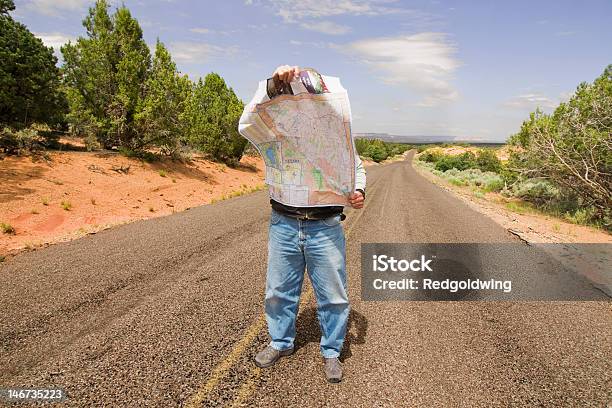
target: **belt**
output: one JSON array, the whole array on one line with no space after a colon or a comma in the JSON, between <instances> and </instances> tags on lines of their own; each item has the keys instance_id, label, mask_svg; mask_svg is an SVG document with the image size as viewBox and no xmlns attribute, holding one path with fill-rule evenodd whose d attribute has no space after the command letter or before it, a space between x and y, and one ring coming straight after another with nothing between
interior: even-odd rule
<instances>
[{"instance_id":1,"label":"belt","mask_svg":"<svg viewBox=\"0 0 612 408\"><path fill-rule=\"evenodd\" d=\"M324 216L323 217L310 214L306 212L302 214L289 213L278 211L276 212L278 212L282 215L296 219L300 220L313 221L325 219L331 217L338 215L340 215L340 220L343 221L346 217L347 216L343 213L336 214Z\"/></svg>"},{"instance_id":2,"label":"belt","mask_svg":"<svg viewBox=\"0 0 612 408\"><path fill-rule=\"evenodd\" d=\"M294 207L288 206L271 199L270 202L272 206L272 209L281 214L295 219L306 220L319 220L328 218L337 215L341 215L341 221L346 217L342 214L343 208L342 206L319 207Z\"/></svg>"},{"instance_id":3,"label":"belt","mask_svg":"<svg viewBox=\"0 0 612 408\"><path fill-rule=\"evenodd\" d=\"M310 215L307 213L303 214L299 214L301 215L295 214L283 214L285 215L296 219L303 220L316 220L325 219L323 218Z\"/></svg>"}]
</instances>

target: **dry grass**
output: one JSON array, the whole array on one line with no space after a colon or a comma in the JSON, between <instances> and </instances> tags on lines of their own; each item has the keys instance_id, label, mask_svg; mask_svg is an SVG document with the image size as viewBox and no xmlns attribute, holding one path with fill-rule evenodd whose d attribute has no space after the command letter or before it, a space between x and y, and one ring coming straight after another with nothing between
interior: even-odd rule
<instances>
[{"instance_id":1,"label":"dry grass","mask_svg":"<svg viewBox=\"0 0 612 408\"><path fill-rule=\"evenodd\" d=\"M7 223L0 223L0 230L5 234L15 234L16 231L12 225Z\"/></svg>"}]
</instances>

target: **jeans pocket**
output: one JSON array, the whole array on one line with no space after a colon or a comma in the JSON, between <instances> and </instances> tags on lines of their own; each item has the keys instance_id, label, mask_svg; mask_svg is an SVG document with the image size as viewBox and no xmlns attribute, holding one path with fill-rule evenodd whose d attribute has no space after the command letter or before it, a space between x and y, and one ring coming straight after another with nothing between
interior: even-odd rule
<instances>
[{"instance_id":1,"label":"jeans pocket","mask_svg":"<svg viewBox=\"0 0 612 408\"><path fill-rule=\"evenodd\" d=\"M333 227L338 225L340 223L341 219L340 215L336 215L331 217L325 218L321 220L323 224L329 227Z\"/></svg>"},{"instance_id":2,"label":"jeans pocket","mask_svg":"<svg viewBox=\"0 0 612 408\"><path fill-rule=\"evenodd\" d=\"M270 224L274 225L279 223L281 219L282 215L279 213L273 210L271 213L270 218Z\"/></svg>"}]
</instances>

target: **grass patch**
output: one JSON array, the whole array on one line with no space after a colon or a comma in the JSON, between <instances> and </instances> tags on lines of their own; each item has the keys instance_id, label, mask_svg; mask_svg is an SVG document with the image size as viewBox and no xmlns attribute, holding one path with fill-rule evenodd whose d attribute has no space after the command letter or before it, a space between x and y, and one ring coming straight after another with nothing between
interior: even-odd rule
<instances>
[{"instance_id":1,"label":"grass patch","mask_svg":"<svg viewBox=\"0 0 612 408\"><path fill-rule=\"evenodd\" d=\"M0 230L5 234L7 234L14 235L16 232L14 228L14 227L7 223L0 223Z\"/></svg>"},{"instance_id":2,"label":"grass patch","mask_svg":"<svg viewBox=\"0 0 612 408\"><path fill-rule=\"evenodd\" d=\"M518 201L510 201L505 204L506 209L510 210L511 211L522 215L536 213L538 212L532 205L526 202Z\"/></svg>"},{"instance_id":3,"label":"grass patch","mask_svg":"<svg viewBox=\"0 0 612 408\"><path fill-rule=\"evenodd\" d=\"M61 207L66 211L70 211L72 207L72 204L68 201L62 201L61 203Z\"/></svg>"},{"instance_id":4,"label":"grass patch","mask_svg":"<svg viewBox=\"0 0 612 408\"><path fill-rule=\"evenodd\" d=\"M164 170L159 170L158 173L160 176L165 178L166 176L167 178L167 172Z\"/></svg>"},{"instance_id":5,"label":"grass patch","mask_svg":"<svg viewBox=\"0 0 612 408\"><path fill-rule=\"evenodd\" d=\"M254 192L259 191L265 188L265 184L255 186L251 187L248 187L243 183L240 190L233 191L226 194L222 194L219 198L215 198L211 199L210 204L213 204L217 202L232 198L237 197Z\"/></svg>"},{"instance_id":6,"label":"grass patch","mask_svg":"<svg viewBox=\"0 0 612 408\"><path fill-rule=\"evenodd\" d=\"M462 180L456 177L449 177L448 180L450 183L456 186L464 186L466 185L465 181Z\"/></svg>"},{"instance_id":7,"label":"grass patch","mask_svg":"<svg viewBox=\"0 0 612 408\"><path fill-rule=\"evenodd\" d=\"M478 198L483 199L485 198L485 194L483 192L479 190L475 190L473 193L474 196Z\"/></svg>"},{"instance_id":8,"label":"grass patch","mask_svg":"<svg viewBox=\"0 0 612 408\"><path fill-rule=\"evenodd\" d=\"M32 209L31 212L31 214L35 214L33 215L39 214L39 211L35 209Z\"/></svg>"},{"instance_id":9,"label":"grass patch","mask_svg":"<svg viewBox=\"0 0 612 408\"><path fill-rule=\"evenodd\" d=\"M572 213L570 212L566 212L563 217L570 222L579 225L593 225L592 221L593 217L593 210L590 208L581 208ZM593 226L598 226L597 224Z\"/></svg>"},{"instance_id":10,"label":"grass patch","mask_svg":"<svg viewBox=\"0 0 612 408\"><path fill-rule=\"evenodd\" d=\"M49 204L49 200L48 198L44 198L44 196L41 200L41 201L44 206L48 206Z\"/></svg>"}]
</instances>

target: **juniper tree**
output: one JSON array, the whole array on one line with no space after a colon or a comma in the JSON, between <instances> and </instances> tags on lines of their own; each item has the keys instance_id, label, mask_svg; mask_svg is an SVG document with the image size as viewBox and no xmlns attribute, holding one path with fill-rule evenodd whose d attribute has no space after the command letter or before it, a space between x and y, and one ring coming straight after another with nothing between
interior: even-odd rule
<instances>
[{"instance_id":1,"label":"juniper tree","mask_svg":"<svg viewBox=\"0 0 612 408\"><path fill-rule=\"evenodd\" d=\"M61 124L66 107L66 101L61 89L60 75L59 70L56 66L57 60L53 53L53 49L44 45L42 40L33 35L24 25L14 20L8 13L16 8L12 0L0 0L0 124L16 127L23 127L35 122L47 123L53 127Z\"/></svg>"},{"instance_id":2,"label":"juniper tree","mask_svg":"<svg viewBox=\"0 0 612 408\"><path fill-rule=\"evenodd\" d=\"M561 103L550 116L538 110L530 115L530 118L523 123L520 131L509 139L510 144L520 147L511 155L508 167L524 178L536 178L548 180L561 189L565 200L574 201L576 207L582 206L592 210L593 218L601 220L606 228L611 228L612 221L612 141L612 64L603 71L605 72L592 83L581 83L568 102Z\"/></svg>"},{"instance_id":3,"label":"juniper tree","mask_svg":"<svg viewBox=\"0 0 612 408\"><path fill-rule=\"evenodd\" d=\"M228 88L224 80L217 73L209 73L203 82L201 78L195 86L184 117L189 121L189 141L192 145L209 154L212 158L232 164L240 160L248 141L238 134L238 122L243 109L243 104L231 88Z\"/></svg>"},{"instance_id":4,"label":"juniper tree","mask_svg":"<svg viewBox=\"0 0 612 408\"><path fill-rule=\"evenodd\" d=\"M99 0L90 9L83 23L86 30L86 37L80 37L74 44L69 43L61 49L65 63L63 68L70 108L69 122L75 132L94 132L102 144L107 148L114 146L136 147L140 144L134 124L134 115L138 104L143 95L143 89L150 63L150 53L137 20L132 17L128 9L122 5L111 18L108 12L108 3L104 0Z\"/></svg>"},{"instance_id":5,"label":"juniper tree","mask_svg":"<svg viewBox=\"0 0 612 408\"><path fill-rule=\"evenodd\" d=\"M164 44L158 40L151 69L144 88L145 95L138 107L138 112L135 117L138 131L143 137L139 140L142 148L153 144L160 147L165 154L174 154L180 146L180 142L188 130L187 121L183 120L183 114L191 92L191 82L188 77L180 75L177 68Z\"/></svg>"}]
</instances>

